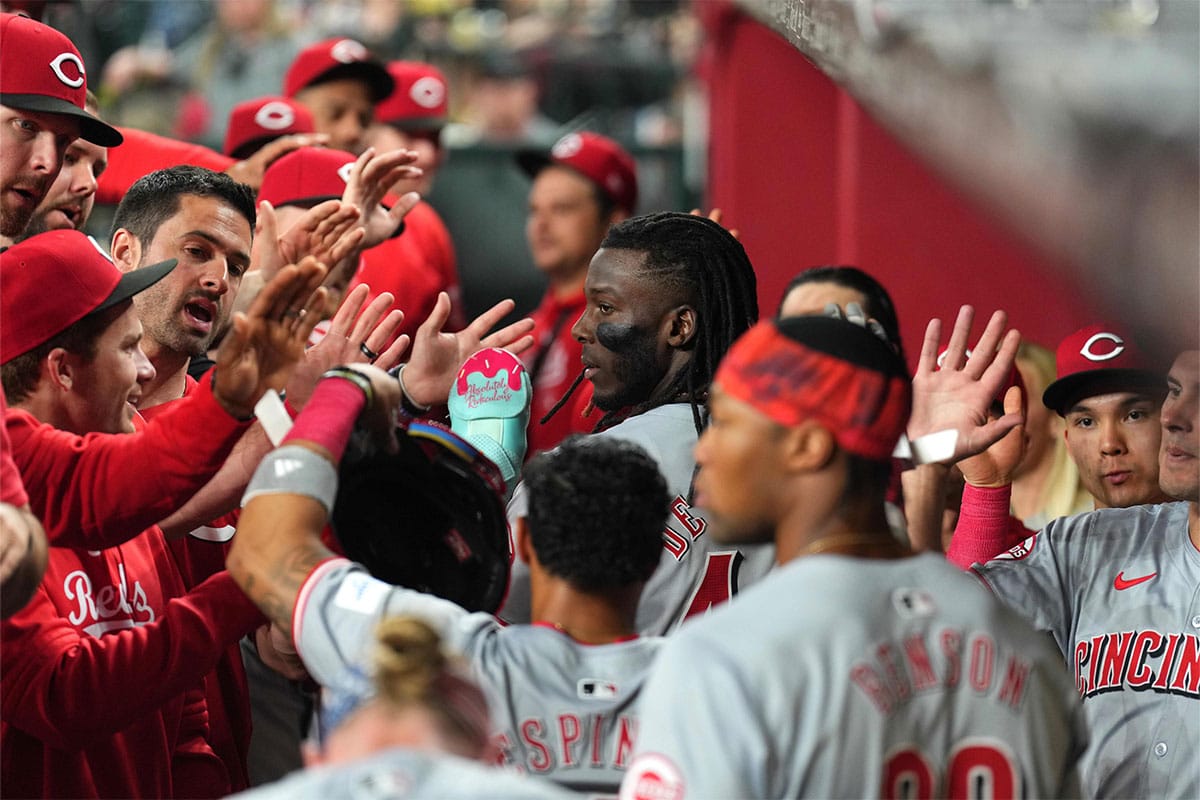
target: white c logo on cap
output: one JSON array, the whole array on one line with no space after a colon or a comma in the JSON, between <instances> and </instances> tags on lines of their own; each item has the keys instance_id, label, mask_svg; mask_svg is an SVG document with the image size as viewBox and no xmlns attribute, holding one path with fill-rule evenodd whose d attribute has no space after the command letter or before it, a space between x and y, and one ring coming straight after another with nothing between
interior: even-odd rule
<instances>
[{"instance_id":1,"label":"white c logo on cap","mask_svg":"<svg viewBox=\"0 0 1200 800\"><path fill-rule=\"evenodd\" d=\"M337 172L338 176L345 182L348 183L351 172L355 163L356 162L350 161L338 168Z\"/></svg>"},{"instance_id":2,"label":"white c logo on cap","mask_svg":"<svg viewBox=\"0 0 1200 800\"><path fill-rule=\"evenodd\" d=\"M369 58L369 54L365 46L356 40L350 39L342 39L333 45L330 51L331 56L336 60L343 63L351 63L365 60Z\"/></svg>"},{"instance_id":3,"label":"white c logo on cap","mask_svg":"<svg viewBox=\"0 0 1200 800\"><path fill-rule=\"evenodd\" d=\"M282 130L292 125L295 121L295 115L293 109L287 104L277 101L272 101L263 105L255 114L254 121L261 127L268 130Z\"/></svg>"},{"instance_id":4,"label":"white c logo on cap","mask_svg":"<svg viewBox=\"0 0 1200 800\"><path fill-rule=\"evenodd\" d=\"M65 85L71 88L78 88L84 85L86 75L84 66L79 56L69 52L63 52L50 62L50 67L60 81ZM75 65L78 75L73 78L68 76L63 69L64 63L71 63Z\"/></svg>"},{"instance_id":5,"label":"white c logo on cap","mask_svg":"<svg viewBox=\"0 0 1200 800\"><path fill-rule=\"evenodd\" d=\"M1080 350L1080 354L1090 361L1097 362L1110 360L1122 354L1125 349L1124 341L1114 333L1102 332L1093 335L1086 341ZM1111 352L1099 354L1092 351L1094 344L1103 341L1110 341L1115 345Z\"/></svg>"},{"instance_id":6,"label":"white c logo on cap","mask_svg":"<svg viewBox=\"0 0 1200 800\"><path fill-rule=\"evenodd\" d=\"M414 82L410 90L410 98L418 105L427 109L434 109L443 102L445 95L445 86L440 80L431 76L425 76Z\"/></svg>"},{"instance_id":7,"label":"white c logo on cap","mask_svg":"<svg viewBox=\"0 0 1200 800\"><path fill-rule=\"evenodd\" d=\"M581 150L583 141L579 134L573 133L561 138L552 148L551 153L554 157L561 159L569 158L577 153Z\"/></svg>"}]
</instances>

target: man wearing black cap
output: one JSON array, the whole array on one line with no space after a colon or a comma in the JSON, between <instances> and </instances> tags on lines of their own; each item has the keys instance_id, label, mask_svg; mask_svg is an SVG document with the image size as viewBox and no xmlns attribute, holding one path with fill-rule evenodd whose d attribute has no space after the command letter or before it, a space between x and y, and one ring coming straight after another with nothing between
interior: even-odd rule
<instances>
[{"instance_id":1,"label":"man wearing black cap","mask_svg":"<svg viewBox=\"0 0 1200 800\"><path fill-rule=\"evenodd\" d=\"M230 790L229 777L209 745L207 711L201 680L228 645L255 629L262 621L226 575L218 575L187 593L158 528L148 521L166 516L160 505L136 499L142 492L165 494L168 508L189 496L171 471L210 476L229 449L203 445L202 438L231 442L242 432L259 395L289 372L311 327L300 315L323 271L315 264L289 268L229 337L216 369L220 391L210 381L183 410L189 429L162 420L154 433L106 438L94 434L131 433L142 386L155 372L140 349L141 329L131 298L165 278L176 266L172 259L123 275L91 240L76 231L54 231L30 238L0 255L4 285L1 342L4 384L13 406L6 421L13 434L13 457L29 486L31 505L53 530L60 514L101 515L116 547L94 551L95 544L52 547L47 572L32 602L0 626L0 711L7 727L0 747L6 792L15 796L218 796ZM69 458L86 450L95 458Z\"/></svg>"},{"instance_id":2,"label":"man wearing black cap","mask_svg":"<svg viewBox=\"0 0 1200 800\"><path fill-rule=\"evenodd\" d=\"M21 234L58 174L67 148L78 137L107 148L122 142L121 134L86 111L86 72L78 51L66 36L47 26L23 16L5 13L0 16L0 245L9 244Z\"/></svg>"}]
</instances>

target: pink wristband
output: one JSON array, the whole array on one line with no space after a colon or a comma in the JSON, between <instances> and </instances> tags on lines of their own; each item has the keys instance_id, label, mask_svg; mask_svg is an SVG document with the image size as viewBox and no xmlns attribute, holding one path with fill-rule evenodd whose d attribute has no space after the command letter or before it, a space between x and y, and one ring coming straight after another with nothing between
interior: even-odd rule
<instances>
[{"instance_id":1,"label":"pink wristband","mask_svg":"<svg viewBox=\"0 0 1200 800\"><path fill-rule=\"evenodd\" d=\"M359 414L365 406L366 398L361 388L347 379L326 378L321 380L282 443L286 444L299 439L318 444L330 452L335 463L340 462L350 435Z\"/></svg>"}]
</instances>

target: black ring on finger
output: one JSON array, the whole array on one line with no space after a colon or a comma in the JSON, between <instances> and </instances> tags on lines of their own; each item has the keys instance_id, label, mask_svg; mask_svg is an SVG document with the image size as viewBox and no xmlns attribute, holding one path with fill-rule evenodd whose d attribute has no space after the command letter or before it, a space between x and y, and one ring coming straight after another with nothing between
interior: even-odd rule
<instances>
[{"instance_id":1,"label":"black ring on finger","mask_svg":"<svg viewBox=\"0 0 1200 800\"><path fill-rule=\"evenodd\" d=\"M378 356L379 354L373 351L364 342L359 345L360 352L369 360L373 362Z\"/></svg>"}]
</instances>

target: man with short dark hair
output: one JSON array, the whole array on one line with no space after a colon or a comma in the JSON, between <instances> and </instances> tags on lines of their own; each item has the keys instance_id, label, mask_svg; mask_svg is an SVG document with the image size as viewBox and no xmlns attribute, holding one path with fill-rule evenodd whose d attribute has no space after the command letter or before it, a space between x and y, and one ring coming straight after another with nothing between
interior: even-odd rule
<instances>
[{"instance_id":1,"label":"man with short dark hair","mask_svg":"<svg viewBox=\"0 0 1200 800\"><path fill-rule=\"evenodd\" d=\"M334 557L319 541L337 481L334 471L358 411L385 424L399 402L399 386L383 372L363 366L364 381L330 378L319 385L323 417L302 412L287 442L264 460L247 490L248 499L229 560L232 574L281 631L290 631L296 649L311 675L327 690L326 703L344 713L347 700L362 701L371 689L365 682L373 649L370 632L385 617L411 614L429 622L453 650L465 656L490 699L504 762L584 792L614 792L626 765L637 726L633 703L660 641L636 636L635 611L644 585L659 563L661 523L669 497L656 464L641 448L616 438L576 437L530 462L527 469L529 512L515 523L516 548L530 565L533 625L504 626L488 613L470 613L450 602L376 580L360 565ZM287 478L273 478L285 463Z\"/></svg>"},{"instance_id":2,"label":"man with short dark hair","mask_svg":"<svg viewBox=\"0 0 1200 800\"><path fill-rule=\"evenodd\" d=\"M86 111L86 74L79 52L67 37L50 27L23 16L5 13L0 14L0 245L11 244L23 232L60 171L67 148L78 138L106 147L121 144L121 134Z\"/></svg>"},{"instance_id":3,"label":"man with short dark hair","mask_svg":"<svg viewBox=\"0 0 1200 800\"><path fill-rule=\"evenodd\" d=\"M159 374L146 389L147 407L183 396L189 359L205 352L226 328L242 275L250 267L250 252L256 215L253 191L223 174L199 167L180 166L154 172L136 182L119 205L113 222L112 257L126 271L166 258L177 258L180 264L170 278L135 301L146 333L146 352Z\"/></svg>"}]
</instances>

